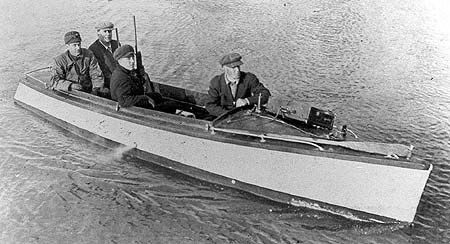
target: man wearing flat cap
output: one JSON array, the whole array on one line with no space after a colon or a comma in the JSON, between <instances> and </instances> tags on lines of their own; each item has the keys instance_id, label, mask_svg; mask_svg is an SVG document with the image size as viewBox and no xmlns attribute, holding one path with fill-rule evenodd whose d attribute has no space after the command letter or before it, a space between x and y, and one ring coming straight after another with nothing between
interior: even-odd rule
<instances>
[{"instance_id":1,"label":"man wearing flat cap","mask_svg":"<svg viewBox=\"0 0 450 244\"><path fill-rule=\"evenodd\" d=\"M111 98L116 101L117 101L120 107L127 107L136 106L170 113L174 113L176 109L175 104L169 101L164 101L163 97L159 93L151 91L150 81L146 79L141 80L137 74L135 68L135 55L133 47L129 45L124 45L115 50L113 57L119 63L113 72L111 78Z\"/></svg>"},{"instance_id":2,"label":"man wearing flat cap","mask_svg":"<svg viewBox=\"0 0 450 244\"><path fill-rule=\"evenodd\" d=\"M241 55L237 53L231 53L222 57L219 62L223 70L223 73L214 77L210 82L208 94L208 99L206 103L206 108L211 115L218 116L236 107L240 107L244 106L257 104L259 95L261 95L261 104L267 103L270 95L269 90L261 83L255 75L249 72L242 72L239 67L243 64Z\"/></svg>"},{"instance_id":3,"label":"man wearing flat cap","mask_svg":"<svg viewBox=\"0 0 450 244\"><path fill-rule=\"evenodd\" d=\"M89 48L94 54L98 61L99 65L104 77L105 83L105 87L110 88L110 83L111 75L115 68L117 64L113 57L114 52L121 44L117 41L112 39L112 32L114 28L113 23L109 22L100 22L95 26L96 32L97 30L98 39L91 44Z\"/></svg>"},{"instance_id":4,"label":"man wearing flat cap","mask_svg":"<svg viewBox=\"0 0 450 244\"><path fill-rule=\"evenodd\" d=\"M98 65L97 60L94 55L90 50L81 47L81 37L78 31L69 31L64 36L64 41L68 50L61 54L54 59L54 64L52 67L51 88L70 91L71 90L77 90L91 93L99 90L107 92L104 87L104 81L102 73Z\"/></svg>"}]
</instances>

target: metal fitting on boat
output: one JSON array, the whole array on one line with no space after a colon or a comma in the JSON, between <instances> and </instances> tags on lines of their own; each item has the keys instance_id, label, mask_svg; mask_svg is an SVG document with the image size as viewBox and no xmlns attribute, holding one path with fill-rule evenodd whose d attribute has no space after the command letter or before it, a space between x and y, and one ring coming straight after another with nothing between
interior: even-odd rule
<instances>
[{"instance_id":1,"label":"metal fitting on boat","mask_svg":"<svg viewBox=\"0 0 450 244\"><path fill-rule=\"evenodd\" d=\"M345 138L347 133L347 125L343 125L341 129L342 137Z\"/></svg>"},{"instance_id":2,"label":"metal fitting on boat","mask_svg":"<svg viewBox=\"0 0 450 244\"><path fill-rule=\"evenodd\" d=\"M261 98L262 94L260 93L259 92L257 106L255 112L257 113L261 113Z\"/></svg>"}]
</instances>

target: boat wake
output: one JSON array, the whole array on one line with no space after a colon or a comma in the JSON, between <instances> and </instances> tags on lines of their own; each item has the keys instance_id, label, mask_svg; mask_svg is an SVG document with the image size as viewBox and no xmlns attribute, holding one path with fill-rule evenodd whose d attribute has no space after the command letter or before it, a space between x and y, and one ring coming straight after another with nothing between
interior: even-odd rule
<instances>
[{"instance_id":1,"label":"boat wake","mask_svg":"<svg viewBox=\"0 0 450 244\"><path fill-rule=\"evenodd\" d=\"M118 147L113 150L112 157L113 160L118 160L122 159L125 154L131 150L135 148L135 146L121 146L119 147Z\"/></svg>"}]
</instances>

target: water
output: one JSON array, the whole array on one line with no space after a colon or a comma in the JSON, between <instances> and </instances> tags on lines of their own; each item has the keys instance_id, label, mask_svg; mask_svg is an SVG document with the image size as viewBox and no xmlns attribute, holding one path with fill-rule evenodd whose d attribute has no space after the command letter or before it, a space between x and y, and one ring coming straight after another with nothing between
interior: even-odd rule
<instances>
[{"instance_id":1,"label":"water","mask_svg":"<svg viewBox=\"0 0 450 244\"><path fill-rule=\"evenodd\" d=\"M450 5L446 0L346 1L240 0L222 1L148 1L140 0L14 1L0 0L0 49L2 56L0 63L0 213L0 243L450 243L450 168L449 164L450 98L450 32L448 28ZM120 42L134 45L132 14L137 18L139 44L147 69L154 80L205 92L210 78L219 73L218 59L225 53L236 51L243 55L243 70L255 73L273 94L335 111L339 123L347 123L363 139L415 145L415 154L419 161L434 163L435 167L423 194L413 226L404 228L358 223L316 211L286 207L234 190L198 181L132 158L120 157L125 148L111 149L92 144L61 129L14 104L12 99L19 80L24 72L49 65L53 57L64 51L63 34L70 30L80 30L85 48L97 37L93 27L98 21L111 20L120 29Z\"/></svg>"}]
</instances>

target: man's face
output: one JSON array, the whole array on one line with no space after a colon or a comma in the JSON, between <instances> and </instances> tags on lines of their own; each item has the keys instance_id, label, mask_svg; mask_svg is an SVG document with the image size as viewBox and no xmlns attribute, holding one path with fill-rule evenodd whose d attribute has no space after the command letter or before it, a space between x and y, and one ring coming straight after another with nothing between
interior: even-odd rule
<instances>
[{"instance_id":1,"label":"man's face","mask_svg":"<svg viewBox=\"0 0 450 244\"><path fill-rule=\"evenodd\" d=\"M97 33L100 40L101 41L105 43L109 43L112 39L112 29L99 29L101 30L97 30Z\"/></svg>"},{"instance_id":2,"label":"man's face","mask_svg":"<svg viewBox=\"0 0 450 244\"><path fill-rule=\"evenodd\" d=\"M129 57L124 57L119 59L118 61L120 65L129 70L130 70L134 69L135 61L134 55L130 55Z\"/></svg>"},{"instance_id":3,"label":"man's face","mask_svg":"<svg viewBox=\"0 0 450 244\"><path fill-rule=\"evenodd\" d=\"M227 66L223 66L224 70L224 71L229 78L236 79L236 80L240 78L240 66L231 67Z\"/></svg>"},{"instance_id":4,"label":"man's face","mask_svg":"<svg viewBox=\"0 0 450 244\"><path fill-rule=\"evenodd\" d=\"M76 42L74 43L66 44L68 51L69 49L70 54L72 54L74 56L79 56L77 55L81 54L81 42Z\"/></svg>"}]
</instances>

